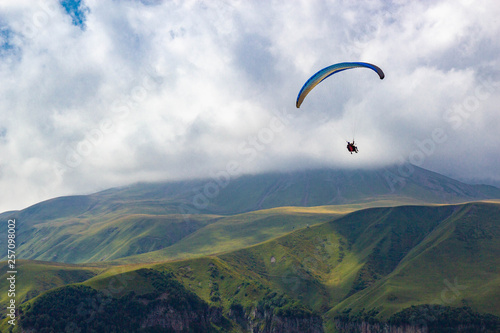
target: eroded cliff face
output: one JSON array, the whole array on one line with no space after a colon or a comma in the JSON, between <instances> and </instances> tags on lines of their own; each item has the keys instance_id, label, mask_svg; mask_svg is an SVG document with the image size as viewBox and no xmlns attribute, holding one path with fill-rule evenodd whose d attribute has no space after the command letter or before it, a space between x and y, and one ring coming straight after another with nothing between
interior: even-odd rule
<instances>
[{"instance_id":1,"label":"eroded cliff face","mask_svg":"<svg viewBox=\"0 0 500 333\"><path fill-rule=\"evenodd\" d=\"M410 325L390 325L378 323L369 323L364 321L356 322L348 322L336 321L336 327L339 333L427 333L429 332L427 327Z\"/></svg>"},{"instance_id":2,"label":"eroded cliff face","mask_svg":"<svg viewBox=\"0 0 500 333\"><path fill-rule=\"evenodd\" d=\"M271 310L260 311L255 308L247 314L243 311L239 311L231 310L228 317L236 324L233 328L242 332L257 333L324 333L322 317L313 314L309 315L300 315L296 316L290 315L285 316L276 314ZM222 308L214 307L208 307L201 309L184 310L180 311L164 303L159 303L156 307L152 308L147 315L141 322L140 329L154 328L161 328L167 331L178 332L210 332L213 327L211 324L219 325L225 320L223 314Z\"/></svg>"},{"instance_id":3,"label":"eroded cliff face","mask_svg":"<svg viewBox=\"0 0 500 333\"><path fill-rule=\"evenodd\" d=\"M443 332L455 332L459 333L480 332L490 333L498 332L498 327L495 329L482 324L476 325L471 324L453 325L444 327L431 327L424 325L413 325L409 324L391 325L384 323L370 323L363 321L358 322L336 322L336 328L339 333L420 333Z\"/></svg>"},{"instance_id":4,"label":"eroded cliff face","mask_svg":"<svg viewBox=\"0 0 500 333\"><path fill-rule=\"evenodd\" d=\"M270 315L262 322L258 325L253 327L251 333L290 333L294 332L301 333L324 333L323 326L321 317L298 318L290 317L284 317L276 315Z\"/></svg>"},{"instance_id":5,"label":"eroded cliff face","mask_svg":"<svg viewBox=\"0 0 500 333\"><path fill-rule=\"evenodd\" d=\"M276 314L273 310L268 309L264 310L259 310L255 308L247 314L242 308L232 308L229 313L229 317L239 325L243 332L258 333L323 333L323 322L320 316L313 314L308 315L298 314L295 317L293 314L283 315Z\"/></svg>"},{"instance_id":6,"label":"eroded cliff face","mask_svg":"<svg viewBox=\"0 0 500 333\"><path fill-rule=\"evenodd\" d=\"M167 304L158 304L156 307L152 308L144 319L140 322L140 328L142 329L155 327L156 328L162 328L167 331L182 332L189 332L193 331L202 332L208 332L212 328L211 323L218 324L222 318L222 309L213 307L195 310L182 310L180 311Z\"/></svg>"}]
</instances>

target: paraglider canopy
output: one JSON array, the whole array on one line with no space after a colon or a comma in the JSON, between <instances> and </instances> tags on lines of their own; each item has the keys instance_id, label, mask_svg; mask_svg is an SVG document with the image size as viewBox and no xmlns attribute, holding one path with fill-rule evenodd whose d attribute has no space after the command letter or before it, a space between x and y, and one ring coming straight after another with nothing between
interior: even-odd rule
<instances>
[{"instance_id":1,"label":"paraglider canopy","mask_svg":"<svg viewBox=\"0 0 500 333\"><path fill-rule=\"evenodd\" d=\"M377 66L372 64L361 62L343 62L345 63L340 63L329 66L319 71L310 78L309 78L301 89L297 97L296 106L298 109L307 95L314 87L327 78L332 75L341 71L349 69L363 67L371 69L377 73L382 80L385 76L385 75L381 69Z\"/></svg>"}]
</instances>

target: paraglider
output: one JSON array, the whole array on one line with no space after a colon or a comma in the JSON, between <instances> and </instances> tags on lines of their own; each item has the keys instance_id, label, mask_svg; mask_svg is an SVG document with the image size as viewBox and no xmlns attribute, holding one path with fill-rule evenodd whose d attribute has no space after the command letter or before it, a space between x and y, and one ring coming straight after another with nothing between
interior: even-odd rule
<instances>
[{"instance_id":1,"label":"paraglider","mask_svg":"<svg viewBox=\"0 0 500 333\"><path fill-rule=\"evenodd\" d=\"M304 100L311 90L324 80L332 75L345 70L356 68L367 68L372 70L376 72L380 79L384 79L385 75L383 71L377 66L369 63L359 62L344 62L332 65L322 69L309 78L303 86L300 91L297 97L296 103L296 107L299 108ZM358 149L354 144L354 138L352 143L348 142L347 149L352 154L353 152L358 153Z\"/></svg>"},{"instance_id":2,"label":"paraglider","mask_svg":"<svg viewBox=\"0 0 500 333\"><path fill-rule=\"evenodd\" d=\"M356 145L355 147L354 139L352 143L351 144L348 140L347 145L347 147L348 151L352 154L353 152L358 153L358 149Z\"/></svg>"}]
</instances>

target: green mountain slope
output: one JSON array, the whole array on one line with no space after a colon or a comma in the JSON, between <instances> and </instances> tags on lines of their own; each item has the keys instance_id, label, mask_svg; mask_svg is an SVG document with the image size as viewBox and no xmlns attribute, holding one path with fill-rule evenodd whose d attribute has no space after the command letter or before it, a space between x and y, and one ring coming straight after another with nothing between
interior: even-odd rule
<instances>
[{"instance_id":1,"label":"green mountain slope","mask_svg":"<svg viewBox=\"0 0 500 333\"><path fill-rule=\"evenodd\" d=\"M340 206L338 207L322 207L312 208L286 207L269 209L224 217L209 225L194 232L173 245L160 250L123 258L117 261L121 263L134 262L143 262L160 261L168 259L177 259L193 257L203 255L208 255L235 250L259 243L305 227L334 219L354 209L350 206Z\"/></svg>"},{"instance_id":2,"label":"green mountain slope","mask_svg":"<svg viewBox=\"0 0 500 333\"><path fill-rule=\"evenodd\" d=\"M91 265L87 266L24 260L16 260L16 266L15 301L19 304L28 300L48 290L69 284L83 282L103 272L105 267L97 265ZM1 275L0 292L0 303L5 310L7 304L10 299L8 291L10 287L6 279L11 275L6 272L9 271L6 262L2 262L0 266Z\"/></svg>"},{"instance_id":3,"label":"green mountain slope","mask_svg":"<svg viewBox=\"0 0 500 333\"><path fill-rule=\"evenodd\" d=\"M184 237L205 226L216 221L217 217L209 215L197 215L188 220L179 215L143 215L135 214L122 217L109 214L101 219L80 217L68 219L60 219L34 225L27 229L20 227L16 235L19 243L18 248L23 258L73 263L94 262L113 259L156 250L172 245Z\"/></svg>"},{"instance_id":4,"label":"green mountain slope","mask_svg":"<svg viewBox=\"0 0 500 333\"><path fill-rule=\"evenodd\" d=\"M375 309L378 314L377 318L384 319L411 305L429 303L453 306L467 305L478 311L500 315L498 304L499 268L500 205L489 203L472 203L463 205L441 206L405 206L390 208L377 208L358 211L337 220L308 228L244 249L217 256L229 267L236 268L240 274L271 288L285 293L315 311L326 313L325 318L329 328L333 328L332 321L334 314L351 307L354 313L363 309ZM178 263L185 266L188 261Z\"/></svg>"},{"instance_id":5,"label":"green mountain slope","mask_svg":"<svg viewBox=\"0 0 500 333\"><path fill-rule=\"evenodd\" d=\"M79 217L68 219L62 219L36 224L28 229L21 228L16 232L17 247L22 258L72 263L98 262L114 260L127 257L123 262L164 261L168 259L183 258L209 254L232 250L255 244L306 226L330 220L352 210L350 207L329 208L284 208L252 212L235 216L193 215L187 220L180 214L158 215L133 214L122 217L111 214L98 218Z\"/></svg>"},{"instance_id":6,"label":"green mountain slope","mask_svg":"<svg viewBox=\"0 0 500 333\"><path fill-rule=\"evenodd\" d=\"M411 305L419 304L468 305L479 311L500 315L500 241L500 216L499 205L474 203L455 207L454 212L440 223L417 244L406 251L398 251L393 248L384 251L382 242L377 244L376 249L380 249L376 255L372 255L367 262L367 266L383 269L386 258L393 253L405 254L392 269L375 281L364 279L370 286L346 299L335 307L332 312L349 307L356 311L365 308L380 309L379 316L386 317ZM398 244L402 242L392 242Z\"/></svg>"},{"instance_id":7,"label":"green mountain slope","mask_svg":"<svg viewBox=\"0 0 500 333\"><path fill-rule=\"evenodd\" d=\"M142 296L133 296L159 292L158 286L148 279L141 269L150 268L180 282L186 290L193 293L209 306L221 309L220 318L213 322L217 330L238 332L248 328L248 324L258 328L281 323L287 318L302 318L302 325L316 327L322 320L328 333L335 330L335 316L349 310L351 315L369 312L373 318L384 320L413 305L432 304L443 306L434 311L448 311L448 307L469 306L472 310L500 316L499 294L500 290L500 203L476 202L456 205L402 206L359 210L331 221L313 225L249 247L219 255L154 264L139 264L111 267L87 279L83 284L117 300L141 302ZM45 298L45 293L28 302L32 306L36 300ZM150 296L157 300L161 300L161 293Z\"/></svg>"},{"instance_id":8,"label":"green mountain slope","mask_svg":"<svg viewBox=\"0 0 500 333\"><path fill-rule=\"evenodd\" d=\"M499 284L500 204L490 203L469 203L471 204L436 206L406 206L360 210L335 220L306 228L253 246L217 256L220 265L238 273L227 273L223 275L243 276L267 286L273 290L279 290L302 302L315 311L334 313L345 308L362 309L376 308L380 310L380 317L384 318L412 304L441 303L443 295L447 305L467 304L477 310L500 315L497 297ZM196 291L196 285L207 281L208 277L204 275L197 277L196 260L185 260L161 265L175 268L182 280ZM455 294L456 290L450 289L450 285L459 288L460 295Z\"/></svg>"}]
</instances>

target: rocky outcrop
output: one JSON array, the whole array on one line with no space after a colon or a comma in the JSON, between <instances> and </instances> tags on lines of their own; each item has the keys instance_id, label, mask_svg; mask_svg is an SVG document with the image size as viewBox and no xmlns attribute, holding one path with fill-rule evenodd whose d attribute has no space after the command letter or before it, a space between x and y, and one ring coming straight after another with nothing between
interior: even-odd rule
<instances>
[{"instance_id":1,"label":"rocky outcrop","mask_svg":"<svg viewBox=\"0 0 500 333\"><path fill-rule=\"evenodd\" d=\"M350 314L350 309L335 317L335 324L338 332L343 333L420 333L447 332L456 332L460 333L479 332L489 333L500 332L500 317L486 313L481 313L474 311L469 306L457 307L444 306L436 304L424 304L416 306L412 306L401 311L393 315L384 322L376 318L378 311L374 310L364 311L354 314Z\"/></svg>"},{"instance_id":2,"label":"rocky outcrop","mask_svg":"<svg viewBox=\"0 0 500 333\"><path fill-rule=\"evenodd\" d=\"M410 325L399 325L395 326L382 323L371 323L363 321L361 322L348 322L336 321L336 327L339 333L345 333L429 333L427 327Z\"/></svg>"},{"instance_id":3,"label":"rocky outcrop","mask_svg":"<svg viewBox=\"0 0 500 333\"><path fill-rule=\"evenodd\" d=\"M324 333L323 327L322 318L318 316L304 317L287 317L272 314L265 316L264 321L257 320L258 325L253 325L251 333L295 333L293 332L302 333Z\"/></svg>"},{"instance_id":4,"label":"rocky outcrop","mask_svg":"<svg viewBox=\"0 0 500 333\"><path fill-rule=\"evenodd\" d=\"M279 311L268 309L253 308L248 313L239 305L233 305L229 312L229 317L239 325L244 332L259 333L324 333L322 318L318 315L311 313L303 313L299 312L295 313Z\"/></svg>"},{"instance_id":5,"label":"rocky outcrop","mask_svg":"<svg viewBox=\"0 0 500 333\"><path fill-rule=\"evenodd\" d=\"M424 325L413 325L409 324L391 325L384 323L353 322L345 323L347 322L336 322L336 328L339 333L421 333L444 332L452 332L463 333L478 332L491 333L498 332L498 328L493 328L482 325L466 324L449 327L431 327Z\"/></svg>"},{"instance_id":6,"label":"rocky outcrop","mask_svg":"<svg viewBox=\"0 0 500 333\"><path fill-rule=\"evenodd\" d=\"M211 327L211 323L220 323L222 316L222 309L213 307L195 311L186 309L180 311L167 304L159 304L150 310L145 318L141 321L140 325L141 329L153 327L158 328L162 328L167 331L180 332L189 332L193 331L202 332L208 332Z\"/></svg>"}]
</instances>

